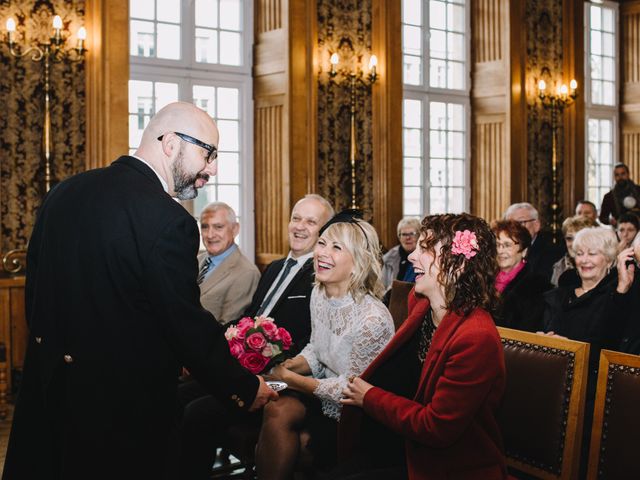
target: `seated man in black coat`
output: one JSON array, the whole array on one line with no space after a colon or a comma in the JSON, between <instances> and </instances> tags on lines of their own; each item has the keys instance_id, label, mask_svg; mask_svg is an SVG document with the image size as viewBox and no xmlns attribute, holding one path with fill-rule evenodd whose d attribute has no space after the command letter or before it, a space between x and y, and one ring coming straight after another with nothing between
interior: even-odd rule
<instances>
[{"instance_id":1,"label":"seated man in black coat","mask_svg":"<svg viewBox=\"0 0 640 480\"><path fill-rule=\"evenodd\" d=\"M309 304L313 281L313 249L318 238L320 229L334 214L333 208L323 197L310 193L297 202L292 211L288 229L290 251L287 257L275 261L268 265L261 278L251 304L247 309L244 316L252 317L260 315L271 317L278 326L288 330L294 340L291 352L294 356L308 343L311 331ZM227 428L235 423L254 422L259 427L260 415L237 415L203 390L196 382L187 382L180 387L178 398L180 408L184 408L182 419L181 470L183 479L205 479L209 477L216 449L220 444Z\"/></svg>"},{"instance_id":2,"label":"seated man in black coat","mask_svg":"<svg viewBox=\"0 0 640 480\"><path fill-rule=\"evenodd\" d=\"M565 252L565 246L560 242L554 244L552 236L550 232L541 231L541 224L537 210L530 203L524 202L513 204L505 211L504 219L516 221L525 227L529 232L532 238L532 242L527 254L527 262L531 270L542 276L546 281L550 281L551 277L553 264L563 256Z\"/></svg>"}]
</instances>

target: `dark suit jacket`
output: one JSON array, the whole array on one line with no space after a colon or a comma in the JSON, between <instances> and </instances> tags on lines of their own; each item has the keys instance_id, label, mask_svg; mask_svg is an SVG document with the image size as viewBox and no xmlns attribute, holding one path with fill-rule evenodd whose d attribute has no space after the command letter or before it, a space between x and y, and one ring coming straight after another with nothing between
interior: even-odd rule
<instances>
[{"instance_id":1,"label":"dark suit jacket","mask_svg":"<svg viewBox=\"0 0 640 480\"><path fill-rule=\"evenodd\" d=\"M507 286L501 296L501 304L495 319L497 325L530 332L544 331L544 317L545 305L543 293L554 287L540 275L532 271L529 265L525 263L525 266Z\"/></svg>"},{"instance_id":2,"label":"dark suit jacket","mask_svg":"<svg viewBox=\"0 0 640 480\"><path fill-rule=\"evenodd\" d=\"M562 257L566 252L566 246L564 241L554 244L551 232L544 231L540 231L536 237L533 243L528 249L526 260L532 270L542 276L546 281L550 281L554 263Z\"/></svg>"},{"instance_id":3,"label":"dark suit jacket","mask_svg":"<svg viewBox=\"0 0 640 480\"><path fill-rule=\"evenodd\" d=\"M375 387L366 392L362 409L345 406L339 424L338 446L340 455L346 459L356 444L363 411L377 421L405 437L405 448L409 480L442 480L452 478L487 480L507 479L501 434L494 414L501 400L505 384L505 367L501 341L491 316L478 308L465 317L450 313L446 315L435 332L423 366L416 394L412 400ZM362 378L366 380L399 349L403 348L420 327L430 304L426 298L418 300L411 293L408 317L389 344L364 372Z\"/></svg>"},{"instance_id":4,"label":"dark suit jacket","mask_svg":"<svg viewBox=\"0 0 640 480\"><path fill-rule=\"evenodd\" d=\"M278 326L287 329L292 337L294 344L290 353L294 355L300 352L308 342L311 332L309 303L313 284L313 260L309 259L297 273L278 300L269 314L274 320ZM285 263L286 258L282 258L269 264L262 275L251 304L245 312L245 316L254 317L272 285L276 280Z\"/></svg>"},{"instance_id":5,"label":"dark suit jacket","mask_svg":"<svg viewBox=\"0 0 640 480\"><path fill-rule=\"evenodd\" d=\"M220 324L200 305L197 278L198 229L195 220L163 190L156 174L147 166L133 157L122 157L107 168L85 172L60 183L50 192L40 210L28 249L26 304L30 338L5 466L3 479L173 478L171 459L175 457L172 435L177 379L183 364L209 389L235 408L251 406L258 386L257 378L247 373L230 355Z\"/></svg>"}]
</instances>

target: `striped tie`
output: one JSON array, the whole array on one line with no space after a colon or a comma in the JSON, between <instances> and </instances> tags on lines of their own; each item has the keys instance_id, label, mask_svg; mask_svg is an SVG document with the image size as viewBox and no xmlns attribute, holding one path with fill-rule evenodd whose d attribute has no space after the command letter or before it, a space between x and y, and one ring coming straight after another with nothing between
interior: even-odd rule
<instances>
[{"instance_id":1,"label":"striped tie","mask_svg":"<svg viewBox=\"0 0 640 480\"><path fill-rule=\"evenodd\" d=\"M269 304L289 273L292 267L297 264L297 260L290 258L287 261L277 282L267 298L263 301L258 311L257 312L257 316L262 315L266 308Z\"/></svg>"},{"instance_id":2,"label":"striped tie","mask_svg":"<svg viewBox=\"0 0 640 480\"><path fill-rule=\"evenodd\" d=\"M197 280L198 285L201 284L205 277L208 271L211 264L212 260L210 256L207 256L207 257L203 263L198 275Z\"/></svg>"}]
</instances>

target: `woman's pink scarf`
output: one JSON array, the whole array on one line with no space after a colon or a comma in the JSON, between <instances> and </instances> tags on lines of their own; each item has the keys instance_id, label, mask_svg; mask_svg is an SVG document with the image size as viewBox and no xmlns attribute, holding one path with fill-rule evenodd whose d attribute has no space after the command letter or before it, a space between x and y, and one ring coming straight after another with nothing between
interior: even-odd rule
<instances>
[{"instance_id":1,"label":"woman's pink scarf","mask_svg":"<svg viewBox=\"0 0 640 480\"><path fill-rule=\"evenodd\" d=\"M495 285L498 292L502 293L510 282L511 282L524 267L526 263L523 259L519 264L514 267L511 271L507 272L500 271L497 276Z\"/></svg>"}]
</instances>

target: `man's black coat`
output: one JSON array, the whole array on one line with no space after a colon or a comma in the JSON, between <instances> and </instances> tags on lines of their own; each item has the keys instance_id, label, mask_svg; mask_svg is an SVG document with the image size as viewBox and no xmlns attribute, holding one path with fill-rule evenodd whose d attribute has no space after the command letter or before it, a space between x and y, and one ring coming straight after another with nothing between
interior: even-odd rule
<instances>
[{"instance_id":1,"label":"man's black coat","mask_svg":"<svg viewBox=\"0 0 640 480\"><path fill-rule=\"evenodd\" d=\"M62 182L51 191L41 208L28 248L26 298L30 338L5 466L3 479L110 479L175 478L171 468L177 453L172 441L177 381L181 366L186 366L205 387L235 408L249 408L259 385L256 377L247 373L230 355L222 330L211 314L200 306L197 273L198 228L194 219L164 191L157 176L148 166L133 157L121 157L108 168L89 171Z\"/></svg>"}]
</instances>

